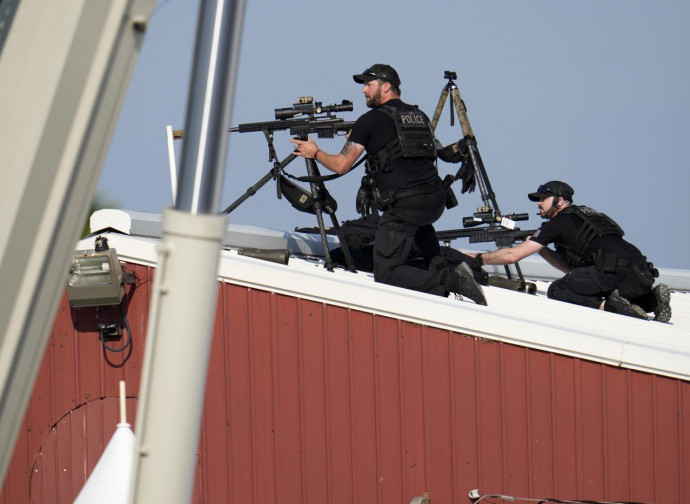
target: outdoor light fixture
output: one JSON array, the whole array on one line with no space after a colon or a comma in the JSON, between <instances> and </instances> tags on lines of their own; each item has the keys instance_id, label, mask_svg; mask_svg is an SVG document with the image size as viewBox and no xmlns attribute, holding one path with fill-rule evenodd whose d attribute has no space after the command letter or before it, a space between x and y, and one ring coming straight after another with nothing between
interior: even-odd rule
<instances>
[{"instance_id":1,"label":"outdoor light fixture","mask_svg":"<svg viewBox=\"0 0 690 504\"><path fill-rule=\"evenodd\" d=\"M125 293L123 274L121 266L115 249L109 249L106 237L98 236L95 241L95 249L78 251L74 254L69 271L67 289L68 298L71 306L77 308L99 306L115 306L120 304Z\"/></svg>"}]
</instances>

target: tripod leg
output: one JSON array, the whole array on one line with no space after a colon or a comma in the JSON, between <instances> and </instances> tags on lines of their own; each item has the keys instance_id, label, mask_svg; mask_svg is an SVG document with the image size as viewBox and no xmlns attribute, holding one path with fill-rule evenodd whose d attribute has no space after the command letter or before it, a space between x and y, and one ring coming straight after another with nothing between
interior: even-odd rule
<instances>
[{"instance_id":1,"label":"tripod leg","mask_svg":"<svg viewBox=\"0 0 690 504\"><path fill-rule=\"evenodd\" d=\"M500 212L499 208L480 154L476 145L476 141L469 121L464 103L462 100L457 86L453 86L451 93L452 100L455 106L461 126L464 138L473 140L468 147L468 153L475 172L476 180L480 190L485 206L492 207L495 212Z\"/></svg>"},{"instance_id":2,"label":"tripod leg","mask_svg":"<svg viewBox=\"0 0 690 504\"><path fill-rule=\"evenodd\" d=\"M314 208L317 219L317 222L324 252L325 268L330 271L333 271L334 267L328 244L327 236L325 231L325 227L323 219L323 213L321 203L315 200L317 196L314 196L315 199L314 204Z\"/></svg>"},{"instance_id":3,"label":"tripod leg","mask_svg":"<svg viewBox=\"0 0 690 504\"><path fill-rule=\"evenodd\" d=\"M522 272L520 267L518 263L514 263L514 266L516 270L518 277L521 281L523 281L525 280Z\"/></svg>"},{"instance_id":4,"label":"tripod leg","mask_svg":"<svg viewBox=\"0 0 690 504\"><path fill-rule=\"evenodd\" d=\"M314 211L317 218L317 222L324 252L324 256L325 266L329 271L333 271L333 260L332 260L328 244L327 236L323 219L322 191L316 182L310 182L310 187L314 203ZM305 159L308 176L313 177L318 176L318 169L314 160L312 159Z\"/></svg>"},{"instance_id":5,"label":"tripod leg","mask_svg":"<svg viewBox=\"0 0 690 504\"><path fill-rule=\"evenodd\" d=\"M350 251L343 234L339 225L334 211L330 213L334 231L335 230L338 237L348 270L352 272L356 272L356 268Z\"/></svg>"},{"instance_id":6,"label":"tripod leg","mask_svg":"<svg viewBox=\"0 0 690 504\"><path fill-rule=\"evenodd\" d=\"M432 131L435 131L437 124L441 114L449 93L447 87L444 87L439 98L438 104L431 121L431 127Z\"/></svg>"},{"instance_id":7,"label":"tripod leg","mask_svg":"<svg viewBox=\"0 0 690 504\"><path fill-rule=\"evenodd\" d=\"M269 160L274 160L274 166L268 173L255 184L248 189L244 194L222 212L222 214L229 214L242 203L251 196L252 196L264 185L272 178L276 180L277 184L276 188L277 192L277 198L280 199L281 195L279 180L280 171L297 157L292 154L289 155L279 163L276 161L277 157L273 144L272 134L264 129L264 133L268 142L269 152Z\"/></svg>"},{"instance_id":8,"label":"tripod leg","mask_svg":"<svg viewBox=\"0 0 690 504\"><path fill-rule=\"evenodd\" d=\"M462 100L457 86L453 85L451 91L450 91L453 102L455 106L457 115L461 125L462 132L465 137L470 137L475 138L470 124L465 106Z\"/></svg>"},{"instance_id":9,"label":"tripod leg","mask_svg":"<svg viewBox=\"0 0 690 504\"><path fill-rule=\"evenodd\" d=\"M254 195L258 190L270 180L274 177L274 170L271 170L255 184L252 186L241 196L234 202L224 210L220 213L225 214L229 214L242 203L250 197Z\"/></svg>"}]
</instances>

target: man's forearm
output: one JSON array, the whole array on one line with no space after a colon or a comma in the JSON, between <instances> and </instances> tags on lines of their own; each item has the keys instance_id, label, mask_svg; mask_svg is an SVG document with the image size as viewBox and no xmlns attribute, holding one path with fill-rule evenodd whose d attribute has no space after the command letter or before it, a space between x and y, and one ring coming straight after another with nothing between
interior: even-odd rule
<instances>
[{"instance_id":1,"label":"man's forearm","mask_svg":"<svg viewBox=\"0 0 690 504\"><path fill-rule=\"evenodd\" d=\"M305 141L297 139L292 139L291 142L297 144L294 154L301 156L308 159L314 159L329 170L337 174L343 174L348 172L364 149L363 147L357 144L347 141L339 154L330 154L320 149L317 144L310 139Z\"/></svg>"},{"instance_id":2,"label":"man's forearm","mask_svg":"<svg viewBox=\"0 0 690 504\"><path fill-rule=\"evenodd\" d=\"M528 240L514 247L500 248L491 252L481 254L481 260L484 265L499 265L512 264L538 251L543 247L542 245L530 240Z\"/></svg>"},{"instance_id":3,"label":"man's forearm","mask_svg":"<svg viewBox=\"0 0 690 504\"><path fill-rule=\"evenodd\" d=\"M315 154L314 159L327 169L335 173L340 174L347 173L351 167L351 165L347 166L347 160L343 157L342 153L334 154L330 154L319 149Z\"/></svg>"},{"instance_id":4,"label":"man's forearm","mask_svg":"<svg viewBox=\"0 0 690 504\"><path fill-rule=\"evenodd\" d=\"M565 259L559 254L558 254L553 250L547 247L543 247L539 252L543 259L547 261L550 265L563 272L568 273L570 269Z\"/></svg>"}]
</instances>

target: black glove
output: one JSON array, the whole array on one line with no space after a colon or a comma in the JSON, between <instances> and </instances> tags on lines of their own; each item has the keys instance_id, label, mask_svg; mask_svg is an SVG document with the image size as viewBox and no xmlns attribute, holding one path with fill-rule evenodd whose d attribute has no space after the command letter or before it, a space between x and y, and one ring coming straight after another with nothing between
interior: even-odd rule
<instances>
[{"instance_id":1,"label":"black glove","mask_svg":"<svg viewBox=\"0 0 690 504\"><path fill-rule=\"evenodd\" d=\"M360 215L365 216L371 213L371 196L369 188L362 186L357 190L356 201L356 210Z\"/></svg>"},{"instance_id":2,"label":"black glove","mask_svg":"<svg viewBox=\"0 0 690 504\"><path fill-rule=\"evenodd\" d=\"M471 163L467 162L463 162L462 166L456 175L456 179L462 179L462 186L461 193L463 194L467 192L474 192L476 185L476 179L475 172Z\"/></svg>"},{"instance_id":3,"label":"black glove","mask_svg":"<svg viewBox=\"0 0 690 504\"><path fill-rule=\"evenodd\" d=\"M463 159L463 154L459 147L459 142L454 143L449 145L445 147L441 147L441 143L437 141L437 157L443 161L451 163L460 163Z\"/></svg>"}]
</instances>

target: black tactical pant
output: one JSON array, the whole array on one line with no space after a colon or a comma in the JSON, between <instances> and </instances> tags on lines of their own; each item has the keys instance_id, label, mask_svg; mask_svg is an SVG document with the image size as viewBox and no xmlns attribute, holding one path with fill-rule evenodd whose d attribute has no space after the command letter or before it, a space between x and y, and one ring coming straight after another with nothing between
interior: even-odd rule
<instances>
[{"instance_id":1,"label":"black tactical pant","mask_svg":"<svg viewBox=\"0 0 690 504\"><path fill-rule=\"evenodd\" d=\"M651 289L654 279L639 278L631 268L624 268L612 273L599 271L592 267L581 267L572 270L562 278L553 282L549 287L547 294L549 298L597 309L613 290L619 289L621 295L627 298L633 303L638 305L648 312L652 312L656 303ZM647 267L641 262L640 267Z\"/></svg>"},{"instance_id":2,"label":"black tactical pant","mask_svg":"<svg viewBox=\"0 0 690 504\"><path fill-rule=\"evenodd\" d=\"M384 211L377 225L374 243L374 281L442 296L447 295L446 284L448 269L429 268L429 264L445 264L439 255L440 249L433 224L442 215L445 206L446 194L445 188L439 184L439 189L429 194L414 196L400 200ZM406 264L414 244L421 252L425 263L422 268Z\"/></svg>"}]
</instances>

